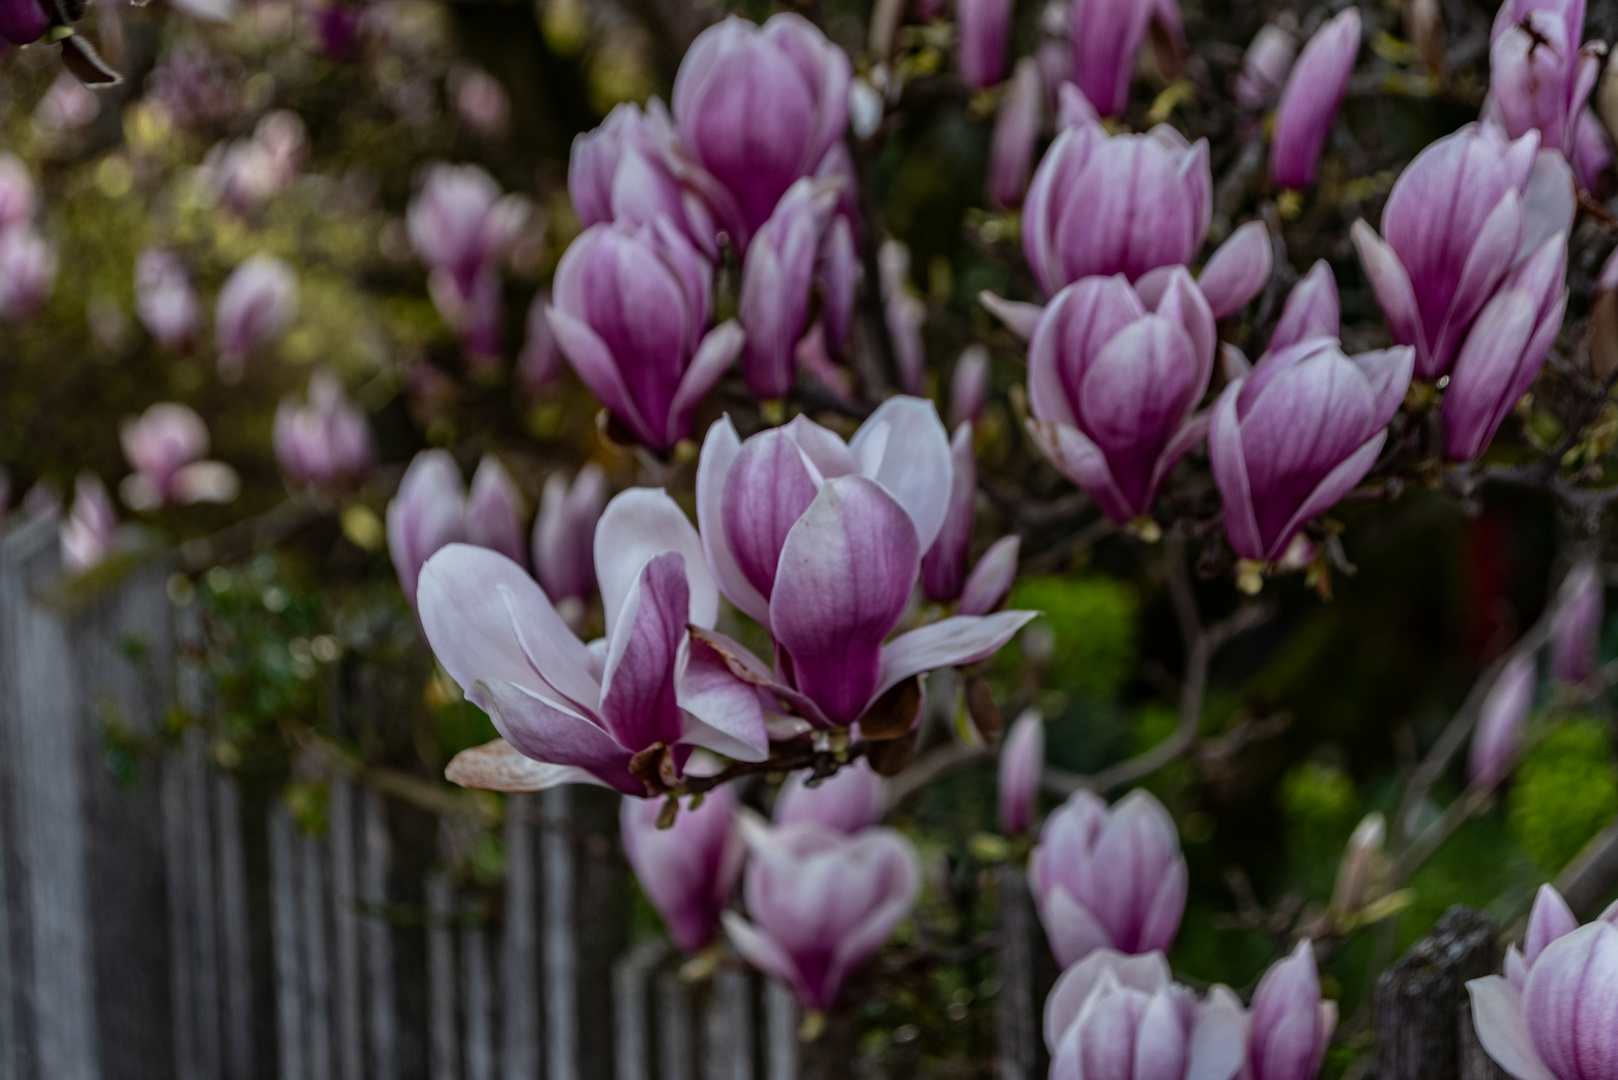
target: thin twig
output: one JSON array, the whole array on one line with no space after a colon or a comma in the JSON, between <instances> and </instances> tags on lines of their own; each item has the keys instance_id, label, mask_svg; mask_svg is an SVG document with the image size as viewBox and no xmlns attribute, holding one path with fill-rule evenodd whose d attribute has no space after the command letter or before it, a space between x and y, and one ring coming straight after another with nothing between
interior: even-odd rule
<instances>
[{"instance_id":1,"label":"thin twig","mask_svg":"<svg viewBox=\"0 0 1618 1080\"><path fill-rule=\"evenodd\" d=\"M1517 657L1537 652L1548 640L1557 607L1554 603L1547 607L1533 626L1509 649L1496 659L1474 685L1458 711L1411 775L1393 822L1392 849L1400 852L1408 836L1408 825L1416 809L1424 803L1432 786L1445 771L1477 723L1483 703L1504 669Z\"/></svg>"},{"instance_id":2,"label":"thin twig","mask_svg":"<svg viewBox=\"0 0 1618 1080\"><path fill-rule=\"evenodd\" d=\"M911 795L943 775L961 766L986 758L989 752L986 748L968 745L958 742L951 742L936 747L922 755L907 768L888 782L888 806L893 807L898 805Z\"/></svg>"},{"instance_id":3,"label":"thin twig","mask_svg":"<svg viewBox=\"0 0 1618 1080\"><path fill-rule=\"evenodd\" d=\"M1041 780L1044 789L1064 796L1081 789L1105 793L1141 779L1186 753L1194 745L1201 719L1209 666L1216 651L1232 638L1267 621L1274 612L1264 604L1246 605L1225 619L1205 628L1200 621L1186 568L1183 540L1173 533L1164 541L1168 588L1187 647L1186 670L1181 684L1178 722L1175 733L1143 753L1086 777L1047 767Z\"/></svg>"}]
</instances>

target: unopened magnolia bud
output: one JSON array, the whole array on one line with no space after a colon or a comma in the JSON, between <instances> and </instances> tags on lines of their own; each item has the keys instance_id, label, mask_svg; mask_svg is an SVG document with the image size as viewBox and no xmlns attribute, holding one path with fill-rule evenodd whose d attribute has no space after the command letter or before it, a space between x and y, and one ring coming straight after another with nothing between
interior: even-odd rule
<instances>
[{"instance_id":1,"label":"unopened magnolia bud","mask_svg":"<svg viewBox=\"0 0 1618 1080\"><path fill-rule=\"evenodd\" d=\"M1351 836L1339 866L1331 906L1339 912L1358 911L1374 898L1386 871L1385 841L1386 823L1382 813L1373 812L1363 819Z\"/></svg>"}]
</instances>

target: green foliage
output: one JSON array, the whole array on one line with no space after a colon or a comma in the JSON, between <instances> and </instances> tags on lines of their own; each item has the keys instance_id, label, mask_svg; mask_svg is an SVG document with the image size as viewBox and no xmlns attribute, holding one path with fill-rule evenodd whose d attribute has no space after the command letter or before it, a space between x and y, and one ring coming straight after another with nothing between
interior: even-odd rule
<instances>
[{"instance_id":1,"label":"green foliage","mask_svg":"<svg viewBox=\"0 0 1618 1080\"><path fill-rule=\"evenodd\" d=\"M1569 721L1550 734L1521 765L1511 796L1510 824L1534 860L1549 873L1567 864L1593 835L1618 814L1618 776L1614 772L1610 739L1605 726L1593 720L1580 719Z\"/></svg>"},{"instance_id":2,"label":"green foliage","mask_svg":"<svg viewBox=\"0 0 1618 1080\"><path fill-rule=\"evenodd\" d=\"M1026 634L1048 633L1052 642L1047 666L1047 686L1072 693L1108 697L1117 693L1132 674L1136 657L1139 601L1133 588L1106 576L1067 578L1054 576L1033 576L1020 579L1012 590L1010 607L1042 611L1043 615ZM1007 649L1002 653L1011 660L1019 650Z\"/></svg>"},{"instance_id":3,"label":"green foliage","mask_svg":"<svg viewBox=\"0 0 1618 1080\"><path fill-rule=\"evenodd\" d=\"M1283 778L1279 795L1289 841L1304 855L1333 854L1340 848L1340 842L1352 829L1359 816L1359 806L1353 780L1338 768L1317 762L1304 762L1293 767Z\"/></svg>"},{"instance_id":4,"label":"green foliage","mask_svg":"<svg viewBox=\"0 0 1618 1080\"><path fill-rule=\"evenodd\" d=\"M439 746L448 758L462 750L488 742L499 736L497 730L484 712L464 699L460 699L444 706L435 712L436 728Z\"/></svg>"}]
</instances>

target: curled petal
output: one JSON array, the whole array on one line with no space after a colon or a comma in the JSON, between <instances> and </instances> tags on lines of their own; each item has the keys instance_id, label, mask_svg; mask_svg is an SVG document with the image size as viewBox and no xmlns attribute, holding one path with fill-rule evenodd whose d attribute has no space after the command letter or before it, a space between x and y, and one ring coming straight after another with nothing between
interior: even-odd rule
<instances>
[{"instance_id":1,"label":"curled petal","mask_svg":"<svg viewBox=\"0 0 1618 1080\"><path fill-rule=\"evenodd\" d=\"M875 695L881 675L882 642L897 623L911 595L919 571L920 549L909 515L881 486L860 476L830 479L786 537L770 607L770 624L778 645L790 656L795 686L816 701L833 722L853 723Z\"/></svg>"},{"instance_id":2,"label":"curled petal","mask_svg":"<svg viewBox=\"0 0 1618 1080\"><path fill-rule=\"evenodd\" d=\"M1241 226L1210 258L1197 282L1216 318L1224 318L1236 313L1261 291L1269 278L1272 267L1273 251L1265 223L1256 219Z\"/></svg>"}]
</instances>

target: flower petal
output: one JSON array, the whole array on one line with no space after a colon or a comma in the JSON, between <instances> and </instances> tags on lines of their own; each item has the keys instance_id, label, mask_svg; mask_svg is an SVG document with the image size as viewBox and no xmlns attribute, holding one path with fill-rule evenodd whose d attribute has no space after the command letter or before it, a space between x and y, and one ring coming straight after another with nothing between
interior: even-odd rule
<instances>
[{"instance_id":1,"label":"flower petal","mask_svg":"<svg viewBox=\"0 0 1618 1080\"><path fill-rule=\"evenodd\" d=\"M467 689L467 699L487 713L503 737L522 754L544 762L583 769L625 794L645 796L645 786L627 771L632 754L592 721L556 706L523 687L500 679L481 679Z\"/></svg>"},{"instance_id":2,"label":"flower petal","mask_svg":"<svg viewBox=\"0 0 1618 1080\"><path fill-rule=\"evenodd\" d=\"M744 334L736 320L728 320L711 330L705 335L678 385L670 404L664 445L671 446L689 435L691 414L731 365L744 344Z\"/></svg>"},{"instance_id":3,"label":"flower petal","mask_svg":"<svg viewBox=\"0 0 1618 1080\"><path fill-rule=\"evenodd\" d=\"M1473 1024L1482 1047L1498 1065L1517 1080L1557 1080L1536 1051L1525 1020L1519 995L1499 975L1468 981L1467 988L1471 999Z\"/></svg>"},{"instance_id":4,"label":"flower petal","mask_svg":"<svg viewBox=\"0 0 1618 1080\"><path fill-rule=\"evenodd\" d=\"M1238 312L1263 289L1269 278L1273 263L1273 250L1266 226L1262 220L1255 220L1242 225L1210 257L1196 283L1206 298L1215 318L1225 318Z\"/></svg>"},{"instance_id":5,"label":"flower petal","mask_svg":"<svg viewBox=\"0 0 1618 1080\"><path fill-rule=\"evenodd\" d=\"M535 792L564 784L581 783L607 787L611 786L587 771L577 767L537 761L523 755L502 737L490 742L464 750L455 755L445 770L446 779L465 788L512 793Z\"/></svg>"},{"instance_id":6,"label":"flower petal","mask_svg":"<svg viewBox=\"0 0 1618 1080\"><path fill-rule=\"evenodd\" d=\"M513 561L493 551L464 544L451 544L434 555L422 570L418 593L418 611L425 633L438 661L464 691L481 679L499 679L542 694L550 688L584 708L595 709L600 693L589 652L562 620L538 585Z\"/></svg>"},{"instance_id":7,"label":"flower petal","mask_svg":"<svg viewBox=\"0 0 1618 1080\"><path fill-rule=\"evenodd\" d=\"M877 695L909 677L939 668L965 665L983 660L1005 645L1019 629L1039 613L1031 611L1006 611L984 616L955 615L900 635L882 649L881 675L875 691Z\"/></svg>"},{"instance_id":8,"label":"flower petal","mask_svg":"<svg viewBox=\"0 0 1618 1080\"><path fill-rule=\"evenodd\" d=\"M683 741L699 745L741 761L762 761L768 756L768 736L757 690L731 673L723 657L709 644L693 637L690 642L689 660L678 687L679 705L689 714L687 731ZM689 726L693 718L705 730L694 730Z\"/></svg>"},{"instance_id":9,"label":"flower petal","mask_svg":"<svg viewBox=\"0 0 1618 1080\"><path fill-rule=\"evenodd\" d=\"M723 523L723 498L725 481L741 449L741 442L727 413L710 427L701 452L696 480L696 497L698 520L701 530L701 541L707 564L724 595L742 611L764 626L768 626L768 601L747 579L728 544Z\"/></svg>"},{"instance_id":10,"label":"flower petal","mask_svg":"<svg viewBox=\"0 0 1618 1080\"><path fill-rule=\"evenodd\" d=\"M932 400L898 395L885 401L860 427L848 444L859 473L878 483L904 509L913 522L922 552L930 547L940 531L947 511L952 465L948 435Z\"/></svg>"},{"instance_id":11,"label":"flower petal","mask_svg":"<svg viewBox=\"0 0 1618 1080\"><path fill-rule=\"evenodd\" d=\"M595 531L594 555L608 638L612 639L620 609L646 563L664 551L678 552L683 558L690 592L690 612L687 621L702 627L712 627L718 615L718 589L707 566L702 540L677 503L661 489L633 488L621 493L606 505Z\"/></svg>"},{"instance_id":12,"label":"flower petal","mask_svg":"<svg viewBox=\"0 0 1618 1080\"><path fill-rule=\"evenodd\" d=\"M620 745L635 753L660 742L669 747L681 740L683 727L675 690L676 664L690 606L690 593L681 554L666 550L647 562L625 598L609 640L609 649L603 672L600 712L604 725Z\"/></svg>"},{"instance_id":13,"label":"flower petal","mask_svg":"<svg viewBox=\"0 0 1618 1080\"><path fill-rule=\"evenodd\" d=\"M791 659L794 684L819 705L833 722L852 723L863 713L878 686L883 641L902 615L918 578L921 551L910 515L882 486L861 476L828 480L786 539L770 607L770 624L777 642ZM942 481L947 485L947 446Z\"/></svg>"}]
</instances>

